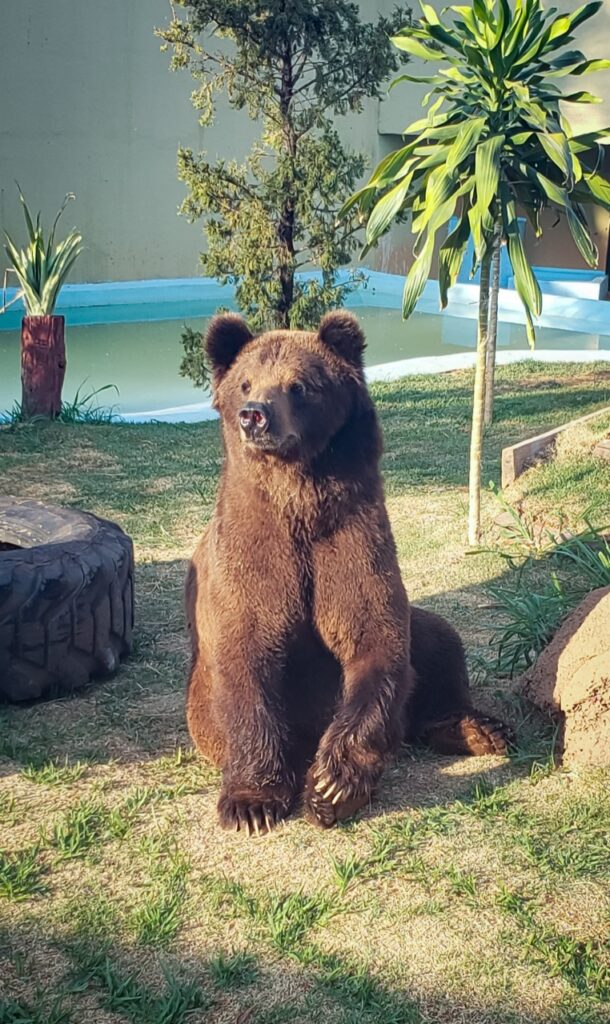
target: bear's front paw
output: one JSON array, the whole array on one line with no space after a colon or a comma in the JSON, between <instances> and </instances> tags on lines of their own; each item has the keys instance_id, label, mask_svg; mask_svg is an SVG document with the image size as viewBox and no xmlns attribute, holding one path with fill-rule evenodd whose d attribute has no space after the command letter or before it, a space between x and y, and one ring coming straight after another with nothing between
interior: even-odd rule
<instances>
[{"instance_id":1,"label":"bear's front paw","mask_svg":"<svg viewBox=\"0 0 610 1024\"><path fill-rule=\"evenodd\" d=\"M369 802L375 785L381 774L384 765L379 761L367 766L357 764L349 760L322 759L318 757L310 769L307 777L304 798L305 811L310 820L325 828L330 828L340 821L348 819Z\"/></svg>"},{"instance_id":2,"label":"bear's front paw","mask_svg":"<svg viewBox=\"0 0 610 1024\"><path fill-rule=\"evenodd\" d=\"M287 792L273 790L269 788L249 789L235 787L222 792L217 805L219 819L223 828L238 831L244 831L248 835L262 835L268 833L289 814L293 801L292 795Z\"/></svg>"}]
</instances>

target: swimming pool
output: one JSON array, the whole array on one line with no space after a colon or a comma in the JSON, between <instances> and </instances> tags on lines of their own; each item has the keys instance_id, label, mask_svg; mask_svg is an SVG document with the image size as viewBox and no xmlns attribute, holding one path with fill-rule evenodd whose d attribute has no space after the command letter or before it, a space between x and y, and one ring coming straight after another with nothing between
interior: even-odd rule
<instances>
[{"instance_id":1,"label":"swimming pool","mask_svg":"<svg viewBox=\"0 0 610 1024\"><path fill-rule=\"evenodd\" d=\"M218 305L232 307L232 292L206 280L180 282L135 282L105 286L67 286L58 311L66 314L68 361L64 398L70 401L80 386L85 393L111 384L117 387L118 393L107 391L98 397L102 405L116 405L116 413L131 420L156 419L180 420L206 418L212 414L208 396L178 374L182 351L180 336L183 322L202 330ZM389 379L405 374L454 369L473 364L476 341L476 314L477 288L473 285L456 285L448 311L439 314L437 283L429 282L416 313L405 324L399 310L403 279L397 276L371 273L367 288L351 296L349 304L362 322L367 338L366 362L369 379ZM610 303L545 295L545 313L537 332L536 358L568 360L610 359ZM19 310L0 316L0 336L0 411L9 408L20 395L19 366ZM522 313L514 292L502 289L498 347L499 363L529 356L522 321Z\"/></svg>"}]
</instances>

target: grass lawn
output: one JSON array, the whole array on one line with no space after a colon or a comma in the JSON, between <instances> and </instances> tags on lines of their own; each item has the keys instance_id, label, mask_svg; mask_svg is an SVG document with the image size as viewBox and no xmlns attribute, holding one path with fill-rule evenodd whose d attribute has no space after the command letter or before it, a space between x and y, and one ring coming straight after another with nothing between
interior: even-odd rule
<instances>
[{"instance_id":1,"label":"grass lawn","mask_svg":"<svg viewBox=\"0 0 610 1024\"><path fill-rule=\"evenodd\" d=\"M137 557L137 627L134 654L115 679L69 699L0 711L0 1024L98 1023L300 1024L599 1024L610 1019L610 791L607 772L553 770L551 731L519 704L509 685L489 672L498 620L487 588L516 576L499 552L465 555L466 476L472 374L463 372L378 385L373 389L384 428L387 501L410 597L448 616L466 638L479 702L511 718L519 738L513 760L442 758L407 748L388 771L373 807L354 822L325 834L296 817L260 841L220 831L214 818L219 776L193 754L185 727L184 700L187 654L180 597L187 559L212 508L221 460L218 424L1 427L0 476L3 491L82 507L119 522L134 537ZM487 435L484 480L499 482L500 447L610 403L609 367L519 365L499 370L495 425ZM592 459L588 432L562 442L556 462L529 471L509 494L535 523L552 524L564 515L571 528L580 528L586 508L598 524L610 523L610 463ZM500 509L490 492L484 498L488 522ZM540 563L530 569L532 586L550 571Z\"/></svg>"}]
</instances>

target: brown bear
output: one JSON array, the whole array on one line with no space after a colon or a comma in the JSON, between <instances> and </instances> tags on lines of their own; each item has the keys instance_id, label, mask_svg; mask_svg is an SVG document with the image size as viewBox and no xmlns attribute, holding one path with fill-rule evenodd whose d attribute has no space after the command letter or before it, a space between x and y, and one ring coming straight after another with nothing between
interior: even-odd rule
<instances>
[{"instance_id":1,"label":"brown bear","mask_svg":"<svg viewBox=\"0 0 610 1024\"><path fill-rule=\"evenodd\" d=\"M213 372L214 403L221 417L225 456L215 511L192 558L187 584L187 614L193 646L187 701L188 726L196 746L224 772L218 810L223 827L265 833L288 814L302 791L307 815L320 826L330 826L366 805L393 751L403 739L422 740L441 753L506 753L506 732L502 724L479 713L472 707L462 644L456 632L440 617L408 605L385 506L380 471L381 438L376 413L365 383L363 363L364 336L355 318L342 310L325 315L317 333L277 330L254 337L243 320L232 313L213 318L206 336L206 350Z\"/></svg>"}]
</instances>

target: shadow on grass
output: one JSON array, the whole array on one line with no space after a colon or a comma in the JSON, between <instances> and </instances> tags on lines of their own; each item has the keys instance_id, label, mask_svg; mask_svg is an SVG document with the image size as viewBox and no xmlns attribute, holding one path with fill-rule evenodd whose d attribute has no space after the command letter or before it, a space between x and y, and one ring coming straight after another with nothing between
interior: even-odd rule
<instances>
[{"instance_id":1,"label":"shadow on grass","mask_svg":"<svg viewBox=\"0 0 610 1024\"><path fill-rule=\"evenodd\" d=\"M438 990L417 996L397 980L392 984L369 962L325 951L308 941L309 933L279 949L263 937L256 950L252 946L205 957L171 951L160 954L124 943L118 938L80 931L53 935L53 928L41 934L33 923L28 927L6 927L0 931L0 962L4 984L0 993L0 1020L9 1024L70 1024L82 1020L119 1020L135 1024L301 1024L327 1020L351 1024L584 1024L601 1024L605 1013L575 996L564 998L558 1007L536 1013L515 1006L514 994L493 1002ZM35 979L44 977L44 986Z\"/></svg>"}]
</instances>

